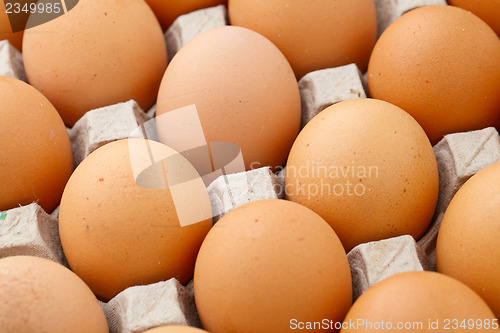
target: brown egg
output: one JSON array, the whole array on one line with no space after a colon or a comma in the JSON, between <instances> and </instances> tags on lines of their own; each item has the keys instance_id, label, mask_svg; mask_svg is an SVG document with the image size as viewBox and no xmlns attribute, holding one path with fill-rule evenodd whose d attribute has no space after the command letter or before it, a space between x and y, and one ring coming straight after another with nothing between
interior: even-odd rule
<instances>
[{"instance_id":1,"label":"brown egg","mask_svg":"<svg viewBox=\"0 0 500 333\"><path fill-rule=\"evenodd\" d=\"M438 273L425 271L426 272L408 272L395 275L383 280L367 290L354 304L345 318L341 332L369 333L374 332L421 332L425 333L446 332L498 332L498 322L486 303L472 290L462 283L454 279Z\"/></svg>"},{"instance_id":2,"label":"brown egg","mask_svg":"<svg viewBox=\"0 0 500 333\"><path fill-rule=\"evenodd\" d=\"M286 194L288 199L304 205L310 208L324 218L333 228L348 251L358 244L408 234L418 239L427 228L433 215L438 195L438 173L436 160L431 145L423 130L414 119L401 109L386 102L370 99L357 99L338 103L324 110L309 122L299 135L291 150L286 169Z\"/></svg>"},{"instance_id":3,"label":"brown egg","mask_svg":"<svg viewBox=\"0 0 500 333\"><path fill-rule=\"evenodd\" d=\"M427 6L410 11L394 22L379 38L371 56L368 71L368 88L372 97L390 102L402 108L413 116L422 126L433 144L442 139L445 134L478 129L497 125L500 120L500 40L488 25L476 16L462 9L451 6Z\"/></svg>"},{"instance_id":4,"label":"brown egg","mask_svg":"<svg viewBox=\"0 0 500 333\"><path fill-rule=\"evenodd\" d=\"M0 183L2 187L2 193L0 197L0 211L36 202L48 212L52 212L59 204L64 187L73 170L73 160L70 142L66 129L58 113L47 99L35 89L22 81L0 75Z\"/></svg>"},{"instance_id":5,"label":"brown egg","mask_svg":"<svg viewBox=\"0 0 500 333\"><path fill-rule=\"evenodd\" d=\"M197 10L205 8L219 5L223 4L227 4L227 0L192 0L188 1L182 0L146 0L146 1L152 9L160 22L161 26L165 30L171 25L178 16Z\"/></svg>"},{"instance_id":6,"label":"brown egg","mask_svg":"<svg viewBox=\"0 0 500 333\"><path fill-rule=\"evenodd\" d=\"M226 26L208 31L198 36L182 48L169 65L161 84L157 107L157 118L173 110L195 104L207 142L228 142L237 144L241 149L247 169L265 166L277 167L283 165L295 138L299 131L301 106L298 86L291 68L284 56L272 43L262 36L246 28ZM159 137L162 142L174 148L184 145L181 139L174 137L167 138L164 128L158 127ZM193 138L199 133L192 133Z\"/></svg>"},{"instance_id":7,"label":"brown egg","mask_svg":"<svg viewBox=\"0 0 500 333\"><path fill-rule=\"evenodd\" d=\"M322 218L310 210L300 205L284 200L263 200L249 203L230 212L215 224L203 243L196 262L194 282L196 304L203 326L211 333L232 332L292 332L295 322L312 321L342 321L352 301L350 268L343 248L336 234Z\"/></svg>"},{"instance_id":8,"label":"brown egg","mask_svg":"<svg viewBox=\"0 0 500 333\"><path fill-rule=\"evenodd\" d=\"M85 281L99 298L108 300L128 287L164 281L174 277L184 284L192 278L196 256L201 243L211 227L211 209L207 191L202 181L189 163L170 148L159 143L140 139L113 141L90 154L77 168L65 188L59 212L59 228L62 245L71 269ZM197 214L199 223L183 224L187 207L191 209L187 213ZM174 169L162 163L169 158L174 158ZM179 191L180 180L187 182L185 191ZM155 163L150 160L150 153L154 158ZM165 181L165 177L175 177Z\"/></svg>"},{"instance_id":9,"label":"brown egg","mask_svg":"<svg viewBox=\"0 0 500 333\"><path fill-rule=\"evenodd\" d=\"M20 51L22 50L23 31L13 33L8 14L7 15L4 1L0 1L0 40L6 39L15 47Z\"/></svg>"},{"instance_id":10,"label":"brown egg","mask_svg":"<svg viewBox=\"0 0 500 333\"><path fill-rule=\"evenodd\" d=\"M376 40L377 32L377 24L375 8L373 0L320 0L300 1L278 0L229 0L229 16L231 24L248 28L260 33L272 41L284 54L292 66L298 79L310 71L355 63L364 71L367 66L369 57Z\"/></svg>"},{"instance_id":11,"label":"brown egg","mask_svg":"<svg viewBox=\"0 0 500 333\"><path fill-rule=\"evenodd\" d=\"M162 31L150 8L143 1L131 0L96 1L80 0L72 10L54 20L25 31L23 51L24 64L29 82L43 93L54 105L67 125L71 127L86 112L93 109L133 99L144 109L151 107L155 102L160 82L167 63L166 47Z\"/></svg>"},{"instance_id":12,"label":"brown egg","mask_svg":"<svg viewBox=\"0 0 500 333\"><path fill-rule=\"evenodd\" d=\"M436 254L438 271L451 276L461 281L476 291L489 305L496 315L500 319L500 265L499 261L500 255L500 162L484 169L467 181L454 197L444 215L440 228L437 243Z\"/></svg>"},{"instance_id":13,"label":"brown egg","mask_svg":"<svg viewBox=\"0 0 500 333\"><path fill-rule=\"evenodd\" d=\"M206 331L193 327L186 326L170 325L168 326L163 326L154 328L143 332L144 333L199 333L206 332Z\"/></svg>"},{"instance_id":14,"label":"brown egg","mask_svg":"<svg viewBox=\"0 0 500 333\"><path fill-rule=\"evenodd\" d=\"M95 296L85 283L67 268L57 263L41 258L25 256L15 256L0 259L0 323L1 331L6 333L13 332L33 333L38 332L65 333L71 332L76 333L108 333L108 328L105 316Z\"/></svg>"},{"instance_id":15,"label":"brown egg","mask_svg":"<svg viewBox=\"0 0 500 333\"><path fill-rule=\"evenodd\" d=\"M479 17L487 23L496 33L500 37L500 0L448 0L448 4L455 6L460 7L471 12Z\"/></svg>"}]
</instances>

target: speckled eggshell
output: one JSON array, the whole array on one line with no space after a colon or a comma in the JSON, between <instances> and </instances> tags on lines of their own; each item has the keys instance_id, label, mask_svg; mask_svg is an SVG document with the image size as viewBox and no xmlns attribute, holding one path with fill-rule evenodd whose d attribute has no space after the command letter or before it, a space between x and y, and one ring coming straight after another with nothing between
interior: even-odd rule
<instances>
[{"instance_id":1,"label":"speckled eggshell","mask_svg":"<svg viewBox=\"0 0 500 333\"><path fill-rule=\"evenodd\" d=\"M375 43L377 34L377 24L375 8L373 0L314 0L310 1L268 0L230 0L228 8L231 25L243 26L258 32L272 41L284 54L292 66L298 79L310 71L356 63L363 72L367 66L371 51Z\"/></svg>"},{"instance_id":2,"label":"speckled eggshell","mask_svg":"<svg viewBox=\"0 0 500 333\"><path fill-rule=\"evenodd\" d=\"M479 17L487 23L496 33L500 38L500 0L448 0L448 4L455 6L460 7L471 12Z\"/></svg>"},{"instance_id":3,"label":"speckled eggshell","mask_svg":"<svg viewBox=\"0 0 500 333\"><path fill-rule=\"evenodd\" d=\"M2 332L11 333L19 332L28 333L46 332L57 333L89 333L109 333L105 315L93 293L85 283L67 268L57 263L41 258L25 256L14 256L0 259L0 327Z\"/></svg>"},{"instance_id":4,"label":"speckled eggshell","mask_svg":"<svg viewBox=\"0 0 500 333\"><path fill-rule=\"evenodd\" d=\"M198 223L181 227L176 206L170 188L158 189L143 188L136 183L132 169L130 147L128 140L120 140L101 147L88 156L77 168L66 186L61 203L59 215L59 229L63 249L71 269L85 281L99 298L107 301L128 287L136 285L143 285L167 280L174 277L185 285L192 278L196 256L202 242L212 225L211 215ZM146 141L154 155L170 156L173 149L153 141ZM187 200L193 208L197 204L194 191ZM209 206L208 194L204 186L198 189L204 197Z\"/></svg>"},{"instance_id":5,"label":"speckled eggshell","mask_svg":"<svg viewBox=\"0 0 500 333\"><path fill-rule=\"evenodd\" d=\"M195 298L198 311L204 328L212 333L233 332L249 333L276 332L293 332L291 323L294 319L300 321L342 321L352 301L351 275L345 252L336 234L322 218L310 210L298 204L283 200L262 200L243 205L230 212L215 224L203 243L196 262L194 281Z\"/></svg>"},{"instance_id":6,"label":"speckled eggshell","mask_svg":"<svg viewBox=\"0 0 500 333\"><path fill-rule=\"evenodd\" d=\"M437 268L439 272L449 275L463 282L476 291L489 305L498 317L500 317L500 285L499 281L500 271L500 184L500 163L497 163L482 170L466 182L453 198L443 217L438 236L436 252L437 260Z\"/></svg>"},{"instance_id":7,"label":"speckled eggshell","mask_svg":"<svg viewBox=\"0 0 500 333\"><path fill-rule=\"evenodd\" d=\"M425 130L434 145L447 134L496 126L500 121L500 39L486 23L473 14L455 6L428 6L415 9L403 15L385 30L377 42L371 56L368 68L368 86L371 97L387 101L402 108L413 116Z\"/></svg>"},{"instance_id":8,"label":"speckled eggshell","mask_svg":"<svg viewBox=\"0 0 500 333\"><path fill-rule=\"evenodd\" d=\"M437 200L439 184L437 165L432 147L423 130L413 118L401 109L389 103L372 99L357 99L338 103L324 110L311 120L300 133L292 148L287 164L286 171L285 187L287 199L305 205L323 217L333 227L348 252L357 244L408 234L417 239L425 232L432 218Z\"/></svg>"},{"instance_id":9,"label":"speckled eggshell","mask_svg":"<svg viewBox=\"0 0 500 333\"><path fill-rule=\"evenodd\" d=\"M24 82L13 78L0 76L0 182L1 186L0 203L0 211L36 202L48 212L52 212L59 204L65 186L73 170L73 159L69 137L61 118L50 102L38 91Z\"/></svg>"},{"instance_id":10,"label":"speckled eggshell","mask_svg":"<svg viewBox=\"0 0 500 333\"><path fill-rule=\"evenodd\" d=\"M61 115L66 125L70 127L86 112L96 108L134 99L145 110L150 108L155 102L160 82L167 64L166 46L161 28L152 11L143 0L80 0L72 10L54 20L30 29L26 30L23 43L23 59L29 83L42 92L54 105Z\"/></svg>"},{"instance_id":11,"label":"speckled eggshell","mask_svg":"<svg viewBox=\"0 0 500 333\"><path fill-rule=\"evenodd\" d=\"M247 169L269 166L276 168L284 164L300 127L301 109L299 89L293 72L285 57L271 42L258 33L239 27L224 26L202 33L182 48L171 62L163 77L158 98L157 118L173 110L195 104L207 142L229 142L239 145ZM160 126L158 130L160 141L172 147L183 145L174 138L165 139L165 134Z\"/></svg>"},{"instance_id":12,"label":"speckled eggshell","mask_svg":"<svg viewBox=\"0 0 500 333\"><path fill-rule=\"evenodd\" d=\"M362 333L383 332L381 333L398 332L412 333L417 332L430 333L451 331L456 332L499 332L498 328L493 330L495 317L488 305L471 289L462 283L445 275L434 272L409 272L397 274L385 279L368 289L354 304L347 315L341 333L353 332ZM485 328L488 321L490 329Z\"/></svg>"}]
</instances>

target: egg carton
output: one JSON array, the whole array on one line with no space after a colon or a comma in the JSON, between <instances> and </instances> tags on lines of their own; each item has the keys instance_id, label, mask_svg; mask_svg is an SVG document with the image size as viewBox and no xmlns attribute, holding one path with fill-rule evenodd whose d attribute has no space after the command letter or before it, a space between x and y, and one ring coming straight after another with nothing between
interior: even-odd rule
<instances>
[{"instance_id":1,"label":"egg carton","mask_svg":"<svg viewBox=\"0 0 500 333\"><path fill-rule=\"evenodd\" d=\"M177 279L173 278L170 280L143 286L137 286L128 288L117 295L107 303L100 302L106 316L110 333L131 333L142 332L154 327L168 325L185 325L202 328L197 312L194 299L194 290L192 281L186 286L181 285Z\"/></svg>"},{"instance_id":2,"label":"egg carton","mask_svg":"<svg viewBox=\"0 0 500 333\"><path fill-rule=\"evenodd\" d=\"M500 161L500 139L499 134L495 128L490 127L482 130L447 135L444 139L434 146L434 151L438 165L440 186L439 191L439 195L434 220L428 232L419 240L418 244L432 260L433 269L435 269L435 250L437 235L442 218L447 207L455 194L467 180L481 170Z\"/></svg>"},{"instance_id":3,"label":"egg carton","mask_svg":"<svg viewBox=\"0 0 500 333\"><path fill-rule=\"evenodd\" d=\"M37 203L32 204L9 210L5 212L0 212L0 258L19 255L30 255L44 258L66 265L66 261L64 255L59 236L57 210L52 214L48 214Z\"/></svg>"},{"instance_id":4,"label":"egg carton","mask_svg":"<svg viewBox=\"0 0 500 333\"><path fill-rule=\"evenodd\" d=\"M403 235L403 236L367 243L359 245L350 251L347 256L350 265L353 288L353 302L370 287L380 281L395 274L411 271L418 271L431 270L432 266L430 260L419 246L413 237L409 235Z\"/></svg>"},{"instance_id":5,"label":"egg carton","mask_svg":"<svg viewBox=\"0 0 500 333\"><path fill-rule=\"evenodd\" d=\"M12 46L8 40L0 40L0 76L6 76L10 77L24 81L27 81L22 58L22 54L16 48Z\"/></svg>"},{"instance_id":6,"label":"egg carton","mask_svg":"<svg viewBox=\"0 0 500 333\"><path fill-rule=\"evenodd\" d=\"M242 205L253 201L271 199L284 199L284 180L283 176L274 174L269 167L265 167L245 172L220 176L207 187L212 207L214 223L230 211Z\"/></svg>"},{"instance_id":7,"label":"egg carton","mask_svg":"<svg viewBox=\"0 0 500 333\"><path fill-rule=\"evenodd\" d=\"M398 273L415 270L436 270L436 242L440 224L445 211L454 195L467 180L482 169L488 166L500 161L500 137L495 128L487 128L482 130L460 133L450 134L433 147L438 167L440 184L438 201L433 220L427 232L416 243L411 236L406 236L359 245L348 253L352 276L354 300L370 287L385 278Z\"/></svg>"},{"instance_id":8,"label":"egg carton","mask_svg":"<svg viewBox=\"0 0 500 333\"><path fill-rule=\"evenodd\" d=\"M116 140L128 138L129 134L136 128L152 118L144 112L134 100L96 109L88 112L80 119L76 123L68 132L71 143L75 169L81 162L82 160L92 152L105 144Z\"/></svg>"},{"instance_id":9,"label":"egg carton","mask_svg":"<svg viewBox=\"0 0 500 333\"><path fill-rule=\"evenodd\" d=\"M451 199L461 186L472 176L483 168L500 161L500 138L495 128L487 128L483 130L448 135L434 147L440 175L440 192L434 220L428 232L417 242L409 235L359 245L348 253L348 259L351 267L354 300L371 286L385 278L398 273L417 270L435 270L435 245L441 219ZM141 330L164 324L191 324L198 321L195 308L180 304L180 300L192 302L185 298L186 290L177 286L178 293L160 291L166 286L156 284L147 286L130 288L121 293L108 303L102 303L114 332L138 332L136 324L142 318L151 318L151 326L142 323ZM65 265L57 229L57 211L50 216L35 204L5 211L2 215L5 222L0 225L2 244L0 248L0 256L27 254L49 258ZM284 170L275 175L267 166L256 170L219 177L207 187L217 219L238 206L256 200L284 198ZM102 108L86 114L84 118L91 117L102 121L95 124L84 120L76 133L88 139L92 126L100 127L103 141L94 143L101 146L113 140L123 138L123 129L111 125L116 121L109 110L120 109L122 115L135 116L137 112L131 112L137 105L133 101L106 108ZM179 313L179 309L187 309L183 317L176 316L172 319L173 313ZM144 295L159 295L157 299ZM81 154L91 153L86 148ZM73 141L82 139L74 136ZM151 293L147 290L156 290Z\"/></svg>"},{"instance_id":10,"label":"egg carton","mask_svg":"<svg viewBox=\"0 0 500 333\"><path fill-rule=\"evenodd\" d=\"M207 31L214 28L227 25L229 23L227 9L223 4L218 6L199 10L178 17L165 33L165 39L167 47L169 62L183 46L195 37L203 32Z\"/></svg>"},{"instance_id":11,"label":"egg carton","mask_svg":"<svg viewBox=\"0 0 500 333\"><path fill-rule=\"evenodd\" d=\"M420 7L432 5L447 5L446 0L374 0L376 10L377 18L377 22L378 36L380 36L386 28L398 18L405 13L413 9Z\"/></svg>"},{"instance_id":12,"label":"egg carton","mask_svg":"<svg viewBox=\"0 0 500 333\"><path fill-rule=\"evenodd\" d=\"M313 117L326 108L336 103L350 99L365 98L366 94L362 79L362 75L356 64L348 64L350 65L310 72L300 79L298 83L301 97L301 107L302 111L301 120L301 126L304 127Z\"/></svg>"},{"instance_id":13,"label":"egg carton","mask_svg":"<svg viewBox=\"0 0 500 333\"><path fill-rule=\"evenodd\" d=\"M435 270L435 245L441 219L452 197L465 181L480 170L500 160L500 139L497 131L493 127L478 131L448 135L433 148L439 166L440 192L434 219L427 233L418 242L408 235L359 245L348 253L353 280L353 294L355 299L375 283L394 274L414 270ZM129 287L107 303L101 303L106 314L111 332L140 332L156 326L172 324L200 326L195 306L192 280L185 288L176 279L143 286ZM47 258L67 266L59 239L57 224L57 210L49 215L35 203L0 213L0 257L26 254ZM127 137L131 130L155 116L155 106L145 114L133 100L89 112L69 131L75 156L76 165L95 149L109 142ZM348 99L365 97L366 77L364 81L354 64L310 73L299 82L302 97L303 125L314 116L330 105ZM214 211L218 212L216 219L242 204L256 200L284 197L284 170L278 174L273 174L269 168L263 168L243 173L230 175L233 186L228 187L227 178L221 177L213 182L208 188ZM227 10L223 5L182 15L165 34L170 60L183 45L201 32L227 24ZM375 0L378 18L379 34L398 17L408 10L424 5L445 5L445 0ZM7 75L26 81L21 54L6 41L0 41L0 75Z\"/></svg>"}]
</instances>

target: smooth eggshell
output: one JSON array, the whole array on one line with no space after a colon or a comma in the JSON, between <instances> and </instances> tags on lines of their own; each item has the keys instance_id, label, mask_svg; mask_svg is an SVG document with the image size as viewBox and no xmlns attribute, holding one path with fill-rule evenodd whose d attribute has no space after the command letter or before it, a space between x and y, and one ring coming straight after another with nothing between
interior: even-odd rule
<instances>
[{"instance_id":1,"label":"smooth eggshell","mask_svg":"<svg viewBox=\"0 0 500 333\"><path fill-rule=\"evenodd\" d=\"M500 185L500 162L484 169L467 181L454 197L446 211L441 224L438 236L436 252L437 260L437 268L439 272L449 275L463 282L476 291L489 305L498 317L500 317L500 285L499 281L500 273Z\"/></svg>"},{"instance_id":2,"label":"smooth eggshell","mask_svg":"<svg viewBox=\"0 0 500 333\"><path fill-rule=\"evenodd\" d=\"M286 167L286 194L288 199L307 206L324 218L333 228L348 251L358 244L408 234L417 239L425 232L432 218L437 200L439 184L437 165L433 150L423 130L413 118L401 109L386 102L370 99L357 99L338 103L324 110L309 122L299 135L292 148Z\"/></svg>"},{"instance_id":3,"label":"smooth eggshell","mask_svg":"<svg viewBox=\"0 0 500 333\"><path fill-rule=\"evenodd\" d=\"M128 140L120 140L106 145L93 152L77 168L66 186L61 203L59 215L59 228L62 245L71 269L85 281L99 298L108 300L128 287L164 281L174 277L184 284L192 278L197 251L211 226L211 214L199 223L181 227L170 187L162 189L149 189L138 186L134 179ZM152 152L169 157L174 150L157 142L146 141ZM200 203L210 205L206 189L201 182L202 187L194 190L201 192L201 196L205 201ZM187 200L192 208L197 205L194 191ZM132 139L136 143L145 141L141 139Z\"/></svg>"},{"instance_id":4,"label":"smooth eggshell","mask_svg":"<svg viewBox=\"0 0 500 333\"><path fill-rule=\"evenodd\" d=\"M4 1L0 1L0 40L6 39L15 47L20 51L22 50L22 43L23 35L24 31L13 33L10 23L8 14L6 14L6 10Z\"/></svg>"},{"instance_id":5,"label":"smooth eggshell","mask_svg":"<svg viewBox=\"0 0 500 333\"><path fill-rule=\"evenodd\" d=\"M500 38L500 0L448 0L448 4L455 6L460 7L471 12L479 17L487 23L496 33Z\"/></svg>"},{"instance_id":6,"label":"smooth eggshell","mask_svg":"<svg viewBox=\"0 0 500 333\"><path fill-rule=\"evenodd\" d=\"M22 81L7 77L0 77L0 183L2 188L0 198L0 211L36 202L48 212L52 212L59 204L65 185L73 170L73 160L70 142L66 129L58 113L47 99L38 91Z\"/></svg>"},{"instance_id":7,"label":"smooth eggshell","mask_svg":"<svg viewBox=\"0 0 500 333\"><path fill-rule=\"evenodd\" d=\"M345 252L336 234L322 218L310 210L298 204L282 200L263 200L249 203L230 212L217 222L207 236L201 247L196 263L194 282L196 305L204 328L213 333L228 332L292 332L290 322L293 318L302 321L320 321L324 319L339 321L343 319L352 301L351 275Z\"/></svg>"},{"instance_id":8,"label":"smooth eggshell","mask_svg":"<svg viewBox=\"0 0 500 333\"><path fill-rule=\"evenodd\" d=\"M349 311L344 321L345 329L341 329L341 333L354 332L358 333L387 332L417 332L430 333L451 331L456 332L498 332L498 329L492 329L494 315L485 302L472 290L462 283L452 278L438 273L425 271L427 272L408 272L395 275L381 281L370 288L357 300ZM470 321L478 322L477 326L463 328L459 326L464 321L467 326ZM480 329L488 319L490 324L490 329ZM349 323L359 323L364 322L365 324L349 327ZM406 329L396 325L409 325ZM429 326L437 322L437 326ZM456 320L457 324L451 322Z\"/></svg>"},{"instance_id":9,"label":"smooth eggshell","mask_svg":"<svg viewBox=\"0 0 500 333\"><path fill-rule=\"evenodd\" d=\"M286 59L272 43L262 36L246 28L226 26L208 31L198 36L182 48L171 62L162 81L158 98L157 111L157 118L170 111L195 104L207 142L228 142L237 144L241 148L246 169L268 166L275 168L283 165L300 127L301 110L299 89L292 70ZM184 143L175 140L166 140L161 128L158 128L159 137L162 142L174 148ZM194 138L199 133L192 133Z\"/></svg>"},{"instance_id":10,"label":"smooth eggshell","mask_svg":"<svg viewBox=\"0 0 500 333\"><path fill-rule=\"evenodd\" d=\"M227 0L188 0L190 1L182 0L146 0L149 6L151 7L159 21L163 29L166 30L174 21L178 16L189 13L193 11L205 8L219 5L223 4L227 4Z\"/></svg>"},{"instance_id":11,"label":"smooth eggshell","mask_svg":"<svg viewBox=\"0 0 500 333\"><path fill-rule=\"evenodd\" d=\"M374 48L368 67L368 86L371 97L387 101L400 107L412 115L425 130L434 145L447 134L496 126L500 120L500 39L489 26L475 15L460 8L449 6L428 6L415 9L403 15L384 31Z\"/></svg>"},{"instance_id":12,"label":"smooth eggshell","mask_svg":"<svg viewBox=\"0 0 500 333\"><path fill-rule=\"evenodd\" d=\"M248 28L260 33L272 41L284 54L292 66L298 79L310 71L356 63L363 72L367 66L371 51L375 43L377 34L377 22L374 4L372 0L318 0L300 1L278 0L230 0L228 9L231 24Z\"/></svg>"},{"instance_id":13,"label":"smooth eggshell","mask_svg":"<svg viewBox=\"0 0 500 333\"><path fill-rule=\"evenodd\" d=\"M86 112L96 108L134 99L145 110L150 108L155 102L160 82L167 64L166 46L161 28L149 6L143 0L110 0L104 1L80 0L72 10L54 20L25 31L23 46L23 56L26 73L30 84L41 91L54 105L61 115L67 126L71 127Z\"/></svg>"},{"instance_id":14,"label":"smooth eggshell","mask_svg":"<svg viewBox=\"0 0 500 333\"><path fill-rule=\"evenodd\" d=\"M42 258L23 256L14 256L0 259L0 326L2 332L16 332L31 333L40 332L63 333L86 333L90 332L99 333L109 333L105 316L95 296L85 283L67 268L57 263Z\"/></svg>"}]
</instances>

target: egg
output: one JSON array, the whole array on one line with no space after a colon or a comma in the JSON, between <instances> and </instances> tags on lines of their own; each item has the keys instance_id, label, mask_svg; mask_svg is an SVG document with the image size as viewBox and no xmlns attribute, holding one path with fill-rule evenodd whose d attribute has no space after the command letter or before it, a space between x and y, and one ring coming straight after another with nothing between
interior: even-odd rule
<instances>
[{"instance_id":1,"label":"egg","mask_svg":"<svg viewBox=\"0 0 500 333\"><path fill-rule=\"evenodd\" d=\"M424 129L434 145L446 134L479 129L497 125L500 120L500 46L500 40L488 25L472 13L453 6L428 6L415 9L403 15L385 30L377 42L371 56L368 68L368 87L371 97L387 101L400 107L412 115Z\"/></svg>"},{"instance_id":2,"label":"egg","mask_svg":"<svg viewBox=\"0 0 500 333\"><path fill-rule=\"evenodd\" d=\"M213 333L228 332L291 332L295 320L299 322L328 320L342 321L352 301L351 275L345 252L336 234L322 218L310 210L298 204L283 200L258 200L241 206L231 211L216 223L203 242L196 263L194 279L194 288L196 305L204 328Z\"/></svg>"},{"instance_id":3,"label":"egg","mask_svg":"<svg viewBox=\"0 0 500 333\"><path fill-rule=\"evenodd\" d=\"M356 99L338 103L322 111L307 124L297 138L291 150L286 167L285 190L288 199L310 208L324 218L334 229L348 252L358 244L408 234L417 239L425 232L432 218L437 201L439 183L437 165L432 147L423 130L415 120L403 110L389 103L372 99Z\"/></svg>"},{"instance_id":4,"label":"egg","mask_svg":"<svg viewBox=\"0 0 500 333\"><path fill-rule=\"evenodd\" d=\"M40 332L63 333L71 332L78 333L90 332L101 333L109 332L105 316L95 296L85 283L67 268L57 263L41 258L25 256L14 256L0 259L0 325L2 332L16 332L31 333Z\"/></svg>"},{"instance_id":5,"label":"egg","mask_svg":"<svg viewBox=\"0 0 500 333\"><path fill-rule=\"evenodd\" d=\"M496 33L500 38L500 1L496 0L448 0L448 4L459 7L469 11L476 15L486 22Z\"/></svg>"},{"instance_id":6,"label":"egg","mask_svg":"<svg viewBox=\"0 0 500 333\"><path fill-rule=\"evenodd\" d=\"M2 194L0 198L0 211L36 202L48 212L52 212L59 204L65 185L73 170L73 160L70 142L66 129L60 116L50 102L38 91L24 82L10 77L0 76L0 182L2 186Z\"/></svg>"},{"instance_id":7,"label":"egg","mask_svg":"<svg viewBox=\"0 0 500 333\"><path fill-rule=\"evenodd\" d=\"M195 104L206 142L226 142L236 144L240 147L247 170L267 166L276 168L284 164L293 142L299 131L301 118L301 109L299 89L292 70L286 59L272 43L258 33L239 27L226 26L213 29L199 35L181 49L173 59L167 69L163 78L158 97L156 121L168 112ZM185 144L182 138L168 135L169 131L162 126L158 126L159 141L178 150ZM199 133L193 133L184 136L195 138Z\"/></svg>"},{"instance_id":8,"label":"egg","mask_svg":"<svg viewBox=\"0 0 500 333\"><path fill-rule=\"evenodd\" d=\"M194 327L186 326L171 325L167 326L162 326L147 330L142 333L198 333L207 332L205 331Z\"/></svg>"},{"instance_id":9,"label":"egg","mask_svg":"<svg viewBox=\"0 0 500 333\"><path fill-rule=\"evenodd\" d=\"M500 317L500 286L499 282L500 266L498 259L500 255L500 190L500 163L496 163L482 170L466 182L453 198L443 217L439 231L436 249L437 268L439 272L449 275L463 282L477 292L489 305L497 317Z\"/></svg>"},{"instance_id":10,"label":"egg","mask_svg":"<svg viewBox=\"0 0 500 333\"><path fill-rule=\"evenodd\" d=\"M7 39L15 47L20 51L22 50L23 31L15 32L14 34L12 27L10 23L8 13L7 15L4 1L0 1L0 41Z\"/></svg>"},{"instance_id":11,"label":"egg","mask_svg":"<svg viewBox=\"0 0 500 333\"><path fill-rule=\"evenodd\" d=\"M23 46L23 56L26 73L30 84L42 92L52 103L60 113L66 125L70 127L89 110L133 99L145 110L149 108L155 103L159 85L167 64L167 55L165 43L161 28L153 13L144 1L132 0L80 0L72 10L53 20L25 31Z\"/></svg>"},{"instance_id":12,"label":"egg","mask_svg":"<svg viewBox=\"0 0 500 333\"><path fill-rule=\"evenodd\" d=\"M269 0L230 0L228 7L231 25L241 26L251 29L263 35L272 41L284 54L292 66L297 77L300 78L309 72L316 70L356 63L363 72L366 68L371 51L375 43L377 34L377 23L375 7L373 0L315 0L309 1Z\"/></svg>"},{"instance_id":13,"label":"egg","mask_svg":"<svg viewBox=\"0 0 500 333\"><path fill-rule=\"evenodd\" d=\"M107 144L90 154L76 169L64 190L59 213L59 229L62 246L71 269L84 280L98 297L107 301L129 286L149 284L174 278L185 284L192 278L196 256L199 248L212 223L210 201L203 182L190 164L172 149L157 142L139 139L117 141ZM185 225L186 215L196 214L197 220ZM184 181L186 187L178 190Z\"/></svg>"},{"instance_id":14,"label":"egg","mask_svg":"<svg viewBox=\"0 0 500 333\"><path fill-rule=\"evenodd\" d=\"M444 332L448 331L459 332L485 332L498 331L498 325L494 328L498 322L486 303L472 290L462 283L454 279L438 273L425 271L423 272L409 272L397 274L385 279L368 289L354 304L347 315L343 324L342 333L353 332L363 333L374 332Z\"/></svg>"},{"instance_id":15,"label":"egg","mask_svg":"<svg viewBox=\"0 0 500 333\"><path fill-rule=\"evenodd\" d=\"M178 16L189 13L193 11L209 7L225 4L227 4L227 0L192 0L188 1L182 0L145 0L152 9L156 15L163 29L166 30L174 21Z\"/></svg>"}]
</instances>

